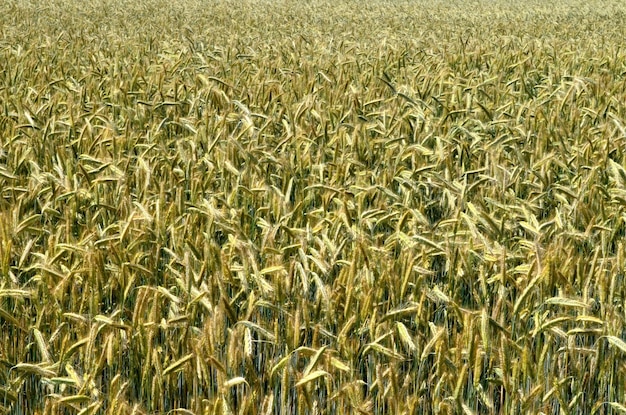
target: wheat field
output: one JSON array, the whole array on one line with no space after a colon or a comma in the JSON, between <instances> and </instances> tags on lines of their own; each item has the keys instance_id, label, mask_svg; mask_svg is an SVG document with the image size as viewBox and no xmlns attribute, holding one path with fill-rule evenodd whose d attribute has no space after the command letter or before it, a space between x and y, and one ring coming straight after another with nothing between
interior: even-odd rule
<instances>
[{"instance_id":1,"label":"wheat field","mask_svg":"<svg viewBox=\"0 0 626 415\"><path fill-rule=\"evenodd\" d=\"M511 2L504 0L311 0L176 0L3 0L0 13L0 414L559 414L626 414L626 48L626 4L616 1Z\"/></svg>"}]
</instances>

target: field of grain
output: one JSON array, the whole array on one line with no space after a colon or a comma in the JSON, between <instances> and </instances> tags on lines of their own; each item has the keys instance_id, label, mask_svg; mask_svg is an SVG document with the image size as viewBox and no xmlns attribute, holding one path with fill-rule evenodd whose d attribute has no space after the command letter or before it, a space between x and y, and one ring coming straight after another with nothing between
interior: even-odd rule
<instances>
[{"instance_id":1,"label":"field of grain","mask_svg":"<svg viewBox=\"0 0 626 415\"><path fill-rule=\"evenodd\" d=\"M626 24L626 4L616 1L511 2L504 0L311 0L177 0L3 0L0 13L0 414L626 414Z\"/></svg>"}]
</instances>

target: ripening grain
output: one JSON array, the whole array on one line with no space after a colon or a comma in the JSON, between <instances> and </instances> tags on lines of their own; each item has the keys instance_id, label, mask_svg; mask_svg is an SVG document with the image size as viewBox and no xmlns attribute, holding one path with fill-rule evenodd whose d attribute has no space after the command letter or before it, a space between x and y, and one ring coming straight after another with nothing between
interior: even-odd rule
<instances>
[{"instance_id":1,"label":"ripening grain","mask_svg":"<svg viewBox=\"0 0 626 415\"><path fill-rule=\"evenodd\" d=\"M406 0L273 1L125 0L53 1L7 0L0 9L0 414L554 414L622 414L625 393L626 92L625 5L609 0L542 2Z\"/></svg>"}]
</instances>

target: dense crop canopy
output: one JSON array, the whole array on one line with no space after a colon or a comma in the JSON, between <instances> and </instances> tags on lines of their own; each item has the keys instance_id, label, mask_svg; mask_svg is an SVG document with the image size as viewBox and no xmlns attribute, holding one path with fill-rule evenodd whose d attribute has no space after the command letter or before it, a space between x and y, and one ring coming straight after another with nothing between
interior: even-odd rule
<instances>
[{"instance_id":1,"label":"dense crop canopy","mask_svg":"<svg viewBox=\"0 0 626 415\"><path fill-rule=\"evenodd\" d=\"M4 0L0 12L0 414L338 414L342 413L381 414L593 414L623 413L626 400L625 264L626 206L626 57L623 46L625 6L619 1L428 1L98 0Z\"/></svg>"}]
</instances>

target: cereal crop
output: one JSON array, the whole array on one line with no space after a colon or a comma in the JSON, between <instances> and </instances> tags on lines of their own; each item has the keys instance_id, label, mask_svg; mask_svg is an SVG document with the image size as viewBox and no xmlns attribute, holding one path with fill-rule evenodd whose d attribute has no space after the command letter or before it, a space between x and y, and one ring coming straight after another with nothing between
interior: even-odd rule
<instances>
[{"instance_id":1,"label":"cereal crop","mask_svg":"<svg viewBox=\"0 0 626 415\"><path fill-rule=\"evenodd\" d=\"M618 1L397 0L210 0L3 0L0 13L0 414L624 414L626 409L626 4Z\"/></svg>"}]
</instances>

